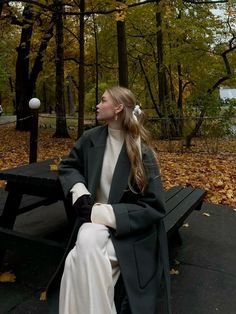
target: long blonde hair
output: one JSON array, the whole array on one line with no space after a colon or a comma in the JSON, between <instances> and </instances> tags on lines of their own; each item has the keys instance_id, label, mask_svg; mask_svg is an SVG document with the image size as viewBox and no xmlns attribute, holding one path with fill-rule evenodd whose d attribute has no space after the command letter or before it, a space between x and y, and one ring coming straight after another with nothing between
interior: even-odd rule
<instances>
[{"instance_id":1,"label":"long blonde hair","mask_svg":"<svg viewBox=\"0 0 236 314\"><path fill-rule=\"evenodd\" d=\"M115 106L123 103L124 109L119 115L119 119L122 119L122 128L124 131L124 138L126 146L127 153L131 164L131 171L129 179L129 186L132 190L136 190L135 187L137 187L140 192L143 193L147 185L147 177L142 160L140 153L138 142L140 138L141 142L150 145L150 137L149 133L139 121L142 120L144 114L141 112L140 116L136 120L133 115L133 110L136 104L136 100L133 94L129 89L122 87L118 86L114 86L105 90L110 94Z\"/></svg>"}]
</instances>

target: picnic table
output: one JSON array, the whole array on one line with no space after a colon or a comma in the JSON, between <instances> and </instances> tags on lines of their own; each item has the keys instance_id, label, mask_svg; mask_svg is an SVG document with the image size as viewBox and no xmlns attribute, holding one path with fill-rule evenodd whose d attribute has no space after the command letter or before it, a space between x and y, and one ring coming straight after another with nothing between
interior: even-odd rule
<instances>
[{"instance_id":1,"label":"picnic table","mask_svg":"<svg viewBox=\"0 0 236 314\"><path fill-rule=\"evenodd\" d=\"M13 230L14 225L17 215L26 212L43 205L49 205L55 203L59 200L63 201L69 224L73 225L75 216L71 205L68 200L64 198L64 195L59 182L57 171L51 171L50 169L53 159L42 161L10 169L0 170L0 180L6 180L7 184L5 190L0 188L0 245L1 249L10 249L23 251L27 251L33 243L35 250L39 252L46 247L50 250L52 249L60 254L64 251L66 245L55 241L38 238L21 233ZM164 218L165 227L169 238L178 238L178 231L184 221L193 210L200 209L205 195L206 191L202 189L190 187L174 187L165 192L167 214ZM3 255L0 250L0 262Z\"/></svg>"},{"instance_id":2,"label":"picnic table","mask_svg":"<svg viewBox=\"0 0 236 314\"><path fill-rule=\"evenodd\" d=\"M69 219L72 212L70 209L70 205L64 197L58 178L57 171L50 171L50 166L54 160L50 159L48 160L42 161L14 168L3 170L0 171L0 180L6 180L6 188L0 190L0 238L1 248L8 249L17 249L27 252L29 245L34 244L35 248L35 251L39 250L43 247L48 247L49 251L52 247L56 251L61 252L65 247L58 242L29 236L13 230L14 225L17 215L21 214L43 205L49 205L61 200L63 201L66 212ZM0 256L0 262L2 257L4 256Z\"/></svg>"}]
</instances>

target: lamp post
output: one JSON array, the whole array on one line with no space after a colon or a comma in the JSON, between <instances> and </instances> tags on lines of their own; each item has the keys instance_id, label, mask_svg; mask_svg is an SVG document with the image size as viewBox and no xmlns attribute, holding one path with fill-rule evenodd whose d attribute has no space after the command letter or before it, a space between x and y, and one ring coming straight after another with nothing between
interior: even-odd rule
<instances>
[{"instance_id":1,"label":"lamp post","mask_svg":"<svg viewBox=\"0 0 236 314\"><path fill-rule=\"evenodd\" d=\"M40 106L40 100L37 98L31 98L29 102L29 106L31 110L32 114L31 122L30 139L30 146L29 163L32 163L37 161L37 150L38 132L38 110Z\"/></svg>"}]
</instances>

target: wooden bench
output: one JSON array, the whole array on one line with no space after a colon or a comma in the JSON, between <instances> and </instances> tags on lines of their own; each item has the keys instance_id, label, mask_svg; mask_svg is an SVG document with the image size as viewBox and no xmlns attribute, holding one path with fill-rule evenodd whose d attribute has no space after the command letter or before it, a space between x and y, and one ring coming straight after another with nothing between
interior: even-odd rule
<instances>
[{"instance_id":1,"label":"wooden bench","mask_svg":"<svg viewBox=\"0 0 236 314\"><path fill-rule=\"evenodd\" d=\"M206 193L204 189L188 187L182 187L178 186L170 189L165 193L166 207L166 214L164 218L164 222L166 231L168 236L168 239L178 243L181 241L179 234L179 229L183 224L186 219L191 213L194 210L200 210Z\"/></svg>"}]
</instances>

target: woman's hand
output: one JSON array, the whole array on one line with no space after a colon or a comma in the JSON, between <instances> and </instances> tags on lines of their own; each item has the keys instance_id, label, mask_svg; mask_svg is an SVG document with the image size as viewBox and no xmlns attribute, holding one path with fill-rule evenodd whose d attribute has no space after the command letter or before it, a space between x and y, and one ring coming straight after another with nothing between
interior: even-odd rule
<instances>
[{"instance_id":1,"label":"woman's hand","mask_svg":"<svg viewBox=\"0 0 236 314\"><path fill-rule=\"evenodd\" d=\"M81 195L83 196L79 197L73 205L73 207L78 217L80 218L85 222L91 222L91 215L92 205L93 207L92 201L90 195Z\"/></svg>"}]
</instances>

